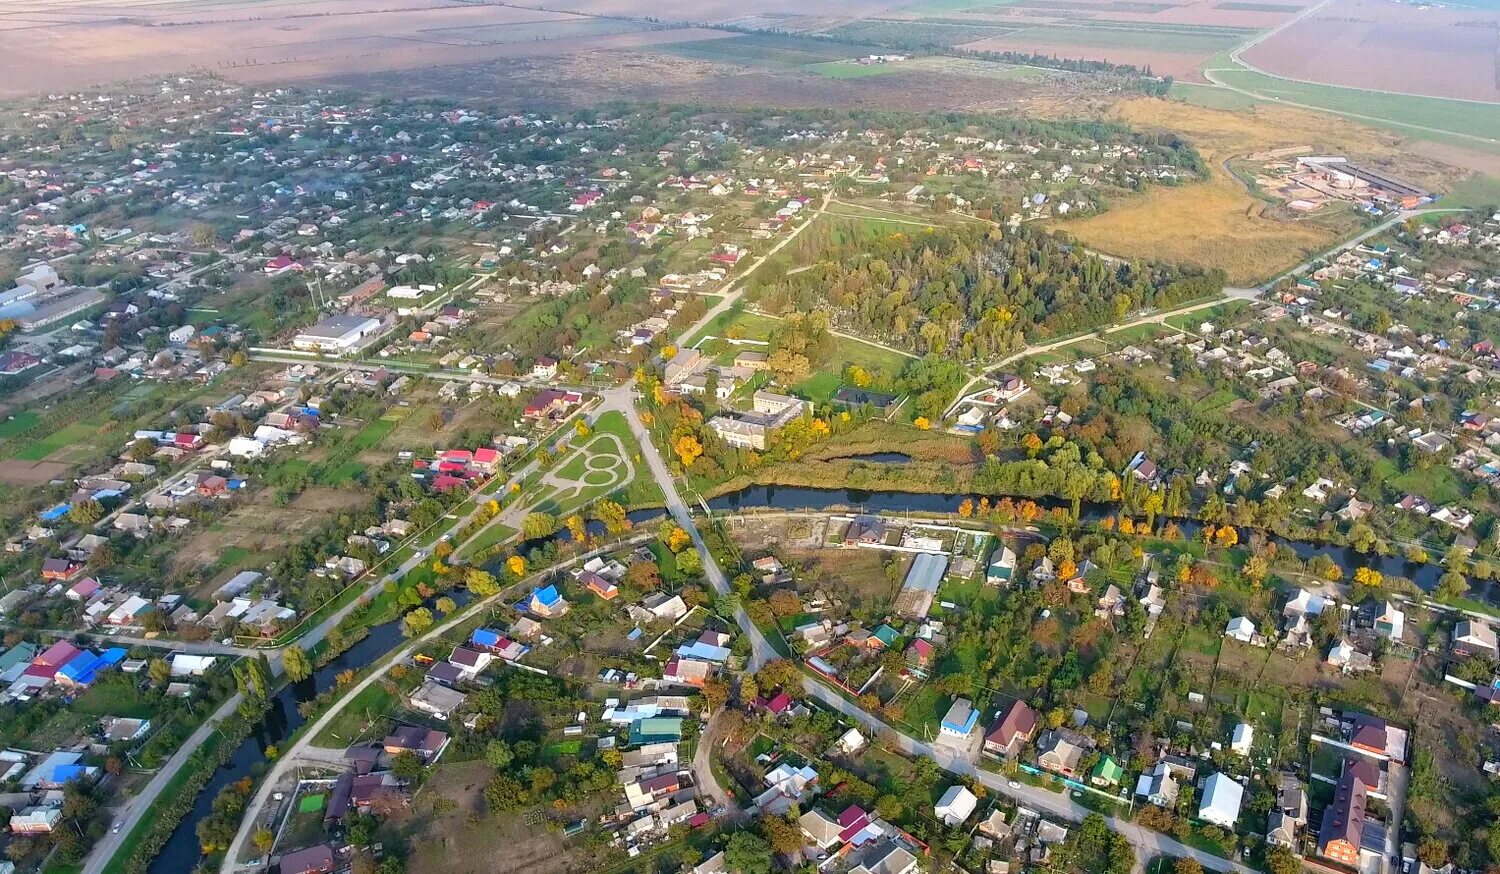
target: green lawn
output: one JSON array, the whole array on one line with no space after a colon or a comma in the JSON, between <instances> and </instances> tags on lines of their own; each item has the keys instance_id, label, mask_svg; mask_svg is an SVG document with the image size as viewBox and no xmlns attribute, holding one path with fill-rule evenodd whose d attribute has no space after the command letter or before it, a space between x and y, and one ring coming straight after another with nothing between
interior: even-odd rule
<instances>
[{"instance_id":1,"label":"green lawn","mask_svg":"<svg viewBox=\"0 0 1500 874\"><path fill-rule=\"evenodd\" d=\"M497 544L507 541L517 533L515 530L497 523L492 523L473 538L459 551L461 557L479 553Z\"/></svg>"},{"instance_id":2,"label":"green lawn","mask_svg":"<svg viewBox=\"0 0 1500 874\"><path fill-rule=\"evenodd\" d=\"M1391 486L1403 492L1416 493L1434 504L1446 504L1460 499L1463 495L1463 489L1456 473L1446 465L1436 464L1426 469L1413 468L1389 480Z\"/></svg>"},{"instance_id":3,"label":"green lawn","mask_svg":"<svg viewBox=\"0 0 1500 874\"><path fill-rule=\"evenodd\" d=\"M73 444L87 443L97 430L95 426L83 423L75 423L66 426L46 437L31 443L20 450L16 455L18 459L28 461L40 461L60 450Z\"/></svg>"},{"instance_id":4,"label":"green lawn","mask_svg":"<svg viewBox=\"0 0 1500 874\"><path fill-rule=\"evenodd\" d=\"M363 463L353 460L349 460L331 469L324 471L319 478L320 484L328 486L342 486L356 481L364 472L366 468Z\"/></svg>"},{"instance_id":5,"label":"green lawn","mask_svg":"<svg viewBox=\"0 0 1500 874\"><path fill-rule=\"evenodd\" d=\"M71 709L79 713L96 717L111 716L130 718L150 718L154 710L135 683L103 682L96 684L74 700Z\"/></svg>"},{"instance_id":6,"label":"green lawn","mask_svg":"<svg viewBox=\"0 0 1500 874\"><path fill-rule=\"evenodd\" d=\"M363 690L345 705L330 721L314 740L315 745L340 749L354 743L374 722L381 721L397 706L397 699L378 679Z\"/></svg>"},{"instance_id":7,"label":"green lawn","mask_svg":"<svg viewBox=\"0 0 1500 874\"><path fill-rule=\"evenodd\" d=\"M373 448L382 442L398 424L398 420L391 418L381 418L367 424L354 438L349 445L356 452Z\"/></svg>"},{"instance_id":8,"label":"green lawn","mask_svg":"<svg viewBox=\"0 0 1500 874\"><path fill-rule=\"evenodd\" d=\"M764 340L768 337L778 320L771 317L748 312L733 307L716 316L700 332L689 339L687 346L696 349L704 339L710 337L724 338L730 336L732 328L736 339Z\"/></svg>"},{"instance_id":9,"label":"green lawn","mask_svg":"<svg viewBox=\"0 0 1500 874\"><path fill-rule=\"evenodd\" d=\"M1171 98L1206 108L1233 111L1248 109L1263 102L1247 95L1226 88L1196 83L1174 82L1168 93Z\"/></svg>"},{"instance_id":10,"label":"green lawn","mask_svg":"<svg viewBox=\"0 0 1500 874\"><path fill-rule=\"evenodd\" d=\"M803 69L809 72L835 79L855 79L882 75L899 71L902 65L897 64L861 64L851 61L841 60L807 65Z\"/></svg>"},{"instance_id":11,"label":"green lawn","mask_svg":"<svg viewBox=\"0 0 1500 874\"><path fill-rule=\"evenodd\" d=\"M30 429L40 422L40 416L33 410L24 410L15 414L5 421L0 423L0 439L9 439Z\"/></svg>"}]
</instances>

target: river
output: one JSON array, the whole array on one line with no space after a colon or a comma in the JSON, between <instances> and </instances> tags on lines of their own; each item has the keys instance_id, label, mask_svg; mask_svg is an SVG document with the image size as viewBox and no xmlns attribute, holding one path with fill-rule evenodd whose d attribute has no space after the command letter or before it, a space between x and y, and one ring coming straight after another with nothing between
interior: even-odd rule
<instances>
[{"instance_id":1,"label":"river","mask_svg":"<svg viewBox=\"0 0 1500 874\"><path fill-rule=\"evenodd\" d=\"M734 512L743 509L766 507L788 510L803 509L817 511L840 508L871 512L894 512L955 513L964 499L979 499L979 495L869 491L850 489L772 486L751 486L739 491L717 497L708 502L710 510ZM1359 566L1373 568L1386 577L1404 577L1428 593L1435 589L1444 571L1439 565L1412 563L1397 555L1383 556L1372 553L1362 554L1349 547L1293 540L1267 533L1267 541L1295 554L1304 561L1321 554L1331 558L1343 571L1347 580ZM1470 597L1500 608L1500 593L1495 582L1470 579ZM1084 503L1081 509L1081 519L1086 522L1097 522L1119 510L1111 505ZM1174 519L1185 538L1196 537L1202 526L1198 521ZM1055 499L1033 499L1046 510L1068 506L1067 502Z\"/></svg>"}]
</instances>

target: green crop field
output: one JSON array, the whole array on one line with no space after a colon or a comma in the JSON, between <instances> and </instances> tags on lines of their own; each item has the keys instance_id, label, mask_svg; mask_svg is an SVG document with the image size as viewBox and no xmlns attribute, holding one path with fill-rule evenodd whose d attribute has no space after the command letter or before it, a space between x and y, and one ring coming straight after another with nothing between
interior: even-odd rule
<instances>
[{"instance_id":1,"label":"green crop field","mask_svg":"<svg viewBox=\"0 0 1500 874\"><path fill-rule=\"evenodd\" d=\"M724 39L702 40L662 46L661 51L683 57L713 62L727 62L759 67L780 68L799 67L879 52L878 48L854 46L813 38L763 34L752 34Z\"/></svg>"},{"instance_id":2,"label":"green crop field","mask_svg":"<svg viewBox=\"0 0 1500 874\"><path fill-rule=\"evenodd\" d=\"M1437 98L1390 94L1365 90L1285 80L1241 68L1228 68L1211 61L1209 69L1215 77L1227 84L1273 100L1293 102L1408 132L1425 131L1460 135L1461 142L1495 151L1500 148L1493 143L1500 138L1500 104L1487 104Z\"/></svg>"},{"instance_id":3,"label":"green crop field","mask_svg":"<svg viewBox=\"0 0 1500 874\"><path fill-rule=\"evenodd\" d=\"M25 410L15 414L5 421L0 423L0 439L9 439L30 429L40 422L40 416L32 410Z\"/></svg>"},{"instance_id":4,"label":"green crop field","mask_svg":"<svg viewBox=\"0 0 1500 874\"><path fill-rule=\"evenodd\" d=\"M1026 28L1011 34L1009 38L1021 43L1074 46L1102 49L1129 49L1189 53L1212 53L1232 47L1242 41L1244 34L1237 30L1142 26L1122 27L1091 22L1083 26L1049 25Z\"/></svg>"},{"instance_id":5,"label":"green crop field","mask_svg":"<svg viewBox=\"0 0 1500 874\"><path fill-rule=\"evenodd\" d=\"M917 21L871 19L847 23L828 31L829 35L848 40L863 40L879 44L912 48L923 46L950 46L990 38L1005 36L1014 32L1016 28L1006 26L964 22L952 22L929 19ZM846 56L856 54L851 51Z\"/></svg>"},{"instance_id":6,"label":"green crop field","mask_svg":"<svg viewBox=\"0 0 1500 874\"><path fill-rule=\"evenodd\" d=\"M863 78L882 75L899 71L902 67L896 64L860 64L850 61L833 61L809 65L803 69L824 76L837 79L848 79Z\"/></svg>"},{"instance_id":7,"label":"green crop field","mask_svg":"<svg viewBox=\"0 0 1500 874\"><path fill-rule=\"evenodd\" d=\"M1236 111L1250 108L1264 102L1244 94L1224 88L1196 83L1174 82L1169 91L1169 97L1206 108Z\"/></svg>"},{"instance_id":8,"label":"green crop field","mask_svg":"<svg viewBox=\"0 0 1500 874\"><path fill-rule=\"evenodd\" d=\"M397 420L392 418L382 418L373 421L366 425L354 438L351 442L351 448L356 452L374 448L397 426Z\"/></svg>"},{"instance_id":9,"label":"green crop field","mask_svg":"<svg viewBox=\"0 0 1500 874\"><path fill-rule=\"evenodd\" d=\"M39 461L68 446L81 443L87 443L96 431L96 427L88 424L74 423L26 446L17 453L16 457L25 461Z\"/></svg>"}]
</instances>

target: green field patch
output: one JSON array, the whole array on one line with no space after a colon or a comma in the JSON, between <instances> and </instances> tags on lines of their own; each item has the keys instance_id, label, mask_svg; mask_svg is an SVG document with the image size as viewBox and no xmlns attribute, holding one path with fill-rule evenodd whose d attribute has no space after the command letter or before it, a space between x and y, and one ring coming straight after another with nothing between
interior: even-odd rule
<instances>
[{"instance_id":1,"label":"green field patch","mask_svg":"<svg viewBox=\"0 0 1500 874\"><path fill-rule=\"evenodd\" d=\"M1388 480L1390 486L1403 492L1417 494L1434 504L1450 504L1464 497L1463 487L1456 473L1446 465L1437 464L1424 469L1412 468Z\"/></svg>"},{"instance_id":2,"label":"green field patch","mask_svg":"<svg viewBox=\"0 0 1500 874\"><path fill-rule=\"evenodd\" d=\"M1104 49L1130 49L1197 54L1208 54L1232 47L1242 40L1241 33L1143 27L1131 28L1102 25L1092 23L1080 26L1046 25L1026 28L1010 35L1018 43L1065 46Z\"/></svg>"},{"instance_id":3,"label":"green field patch","mask_svg":"<svg viewBox=\"0 0 1500 874\"><path fill-rule=\"evenodd\" d=\"M1195 406L1197 412L1204 413L1221 410L1239 399L1239 395L1229 388L1219 388L1199 401Z\"/></svg>"},{"instance_id":4,"label":"green field patch","mask_svg":"<svg viewBox=\"0 0 1500 874\"><path fill-rule=\"evenodd\" d=\"M1217 69L1210 67L1214 77L1230 85L1270 99L1293 102L1368 121L1378 126L1395 128L1405 132L1422 131L1455 134L1465 143L1493 152L1500 150L1492 141L1500 135L1500 104L1495 104L1386 93L1360 89L1285 80L1241 68Z\"/></svg>"},{"instance_id":5,"label":"green field patch","mask_svg":"<svg viewBox=\"0 0 1500 874\"><path fill-rule=\"evenodd\" d=\"M0 423L0 439L9 439L25 432L40 423L40 417L35 411L25 410L15 414L5 421Z\"/></svg>"},{"instance_id":6,"label":"green field patch","mask_svg":"<svg viewBox=\"0 0 1500 874\"><path fill-rule=\"evenodd\" d=\"M367 468L364 464L354 460L350 460L328 469L321 471L317 480L320 485L335 487L346 485L357 481Z\"/></svg>"},{"instance_id":7,"label":"green field patch","mask_svg":"<svg viewBox=\"0 0 1500 874\"><path fill-rule=\"evenodd\" d=\"M570 739L548 745L545 750L550 754L556 756L567 755L576 755L582 750L582 742L577 739Z\"/></svg>"},{"instance_id":8,"label":"green field patch","mask_svg":"<svg viewBox=\"0 0 1500 874\"><path fill-rule=\"evenodd\" d=\"M877 76L897 72L902 68L900 64L863 64L852 61L841 60L807 65L804 70L823 76L836 79L853 79Z\"/></svg>"},{"instance_id":9,"label":"green field patch","mask_svg":"<svg viewBox=\"0 0 1500 874\"><path fill-rule=\"evenodd\" d=\"M1200 107L1230 111L1237 111L1247 109L1265 102L1255 98L1223 87L1178 81L1173 83L1168 93L1169 97Z\"/></svg>"},{"instance_id":10,"label":"green field patch","mask_svg":"<svg viewBox=\"0 0 1500 874\"><path fill-rule=\"evenodd\" d=\"M374 725L383 722L397 704L396 696L389 690L384 682L377 680L353 697L329 722L313 741L317 746L341 748L351 745Z\"/></svg>"},{"instance_id":11,"label":"green field patch","mask_svg":"<svg viewBox=\"0 0 1500 874\"><path fill-rule=\"evenodd\" d=\"M496 523L492 523L469 541L460 552L463 555L478 554L491 547L507 541L517 533L515 529Z\"/></svg>"},{"instance_id":12,"label":"green field patch","mask_svg":"<svg viewBox=\"0 0 1500 874\"><path fill-rule=\"evenodd\" d=\"M351 451L358 452L373 448L381 443L399 423L395 418L381 418L367 424L354 438L350 443Z\"/></svg>"},{"instance_id":13,"label":"green field patch","mask_svg":"<svg viewBox=\"0 0 1500 874\"><path fill-rule=\"evenodd\" d=\"M42 461L54 453L77 444L86 444L98 429L94 426L82 423L75 423L66 426L46 437L33 442L23 447L16 455L18 459L29 461Z\"/></svg>"}]
</instances>

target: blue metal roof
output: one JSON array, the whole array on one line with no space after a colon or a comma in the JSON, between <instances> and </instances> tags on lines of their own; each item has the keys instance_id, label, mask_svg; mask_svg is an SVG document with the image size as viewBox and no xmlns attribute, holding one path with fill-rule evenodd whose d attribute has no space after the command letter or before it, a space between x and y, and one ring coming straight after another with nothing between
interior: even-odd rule
<instances>
[{"instance_id":1,"label":"blue metal roof","mask_svg":"<svg viewBox=\"0 0 1500 874\"><path fill-rule=\"evenodd\" d=\"M501 636L498 632L488 629L480 628L473 631L470 640L473 643L483 646L492 647L498 645Z\"/></svg>"},{"instance_id":2,"label":"blue metal roof","mask_svg":"<svg viewBox=\"0 0 1500 874\"><path fill-rule=\"evenodd\" d=\"M45 521L53 521L66 515L70 509L70 504L66 502L57 505L39 514L39 518Z\"/></svg>"},{"instance_id":3,"label":"blue metal roof","mask_svg":"<svg viewBox=\"0 0 1500 874\"><path fill-rule=\"evenodd\" d=\"M688 644L683 644L676 650L676 654L680 657L716 662L725 662L730 654L730 649L705 643L701 641L694 641Z\"/></svg>"},{"instance_id":4,"label":"blue metal roof","mask_svg":"<svg viewBox=\"0 0 1500 874\"><path fill-rule=\"evenodd\" d=\"M903 588L910 590L919 590L936 592L947 567L947 556L928 553L922 553L917 555L907 575Z\"/></svg>"},{"instance_id":5,"label":"blue metal roof","mask_svg":"<svg viewBox=\"0 0 1500 874\"><path fill-rule=\"evenodd\" d=\"M536 589L533 593L533 598L539 603L545 606L552 606L559 602L561 598L559 593L554 584Z\"/></svg>"}]
</instances>

